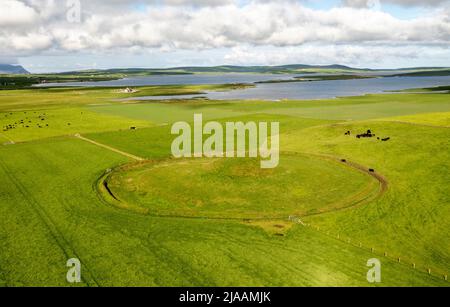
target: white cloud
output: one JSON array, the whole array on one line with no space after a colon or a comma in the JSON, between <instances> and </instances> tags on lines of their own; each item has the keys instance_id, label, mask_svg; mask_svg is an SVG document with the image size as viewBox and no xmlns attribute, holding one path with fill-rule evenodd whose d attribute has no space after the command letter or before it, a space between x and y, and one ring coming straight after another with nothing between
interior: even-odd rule
<instances>
[{"instance_id":1,"label":"white cloud","mask_svg":"<svg viewBox=\"0 0 450 307\"><path fill-rule=\"evenodd\" d=\"M421 17L407 20L402 20L382 11L364 9L366 0L344 0L347 5L327 10L316 10L305 7L300 1L288 0L250 0L246 1L228 0L136 0L82 1L82 23L69 23L66 19L67 8L64 0L2 0L0 15L0 56L12 56L74 52L107 52L117 50L128 52L159 49L165 51L185 49L194 50L204 50L222 48L235 48L235 52L244 45L258 47L285 47L289 50L302 47L304 51L313 45L335 46L335 50L326 49L336 58L348 53L350 58L361 50L373 50L372 46L379 46L378 50L384 50L388 53L400 46L427 46L431 48L441 48L450 45L450 10L445 4ZM393 2L404 5L423 5L427 3L447 3L449 1L383 0L382 3ZM279 58L275 53L271 57Z\"/></svg>"},{"instance_id":2,"label":"white cloud","mask_svg":"<svg viewBox=\"0 0 450 307\"><path fill-rule=\"evenodd\" d=\"M18 26L27 25L31 25L37 21L38 15L34 9L28 6L22 2L14 0L2 0L2 3L0 5L0 27Z\"/></svg>"},{"instance_id":3,"label":"white cloud","mask_svg":"<svg viewBox=\"0 0 450 307\"><path fill-rule=\"evenodd\" d=\"M376 1L382 4L394 4L407 7L416 6L431 7L445 3L449 3L449 0L342 0L342 3L347 6L363 8L374 6Z\"/></svg>"},{"instance_id":4,"label":"white cloud","mask_svg":"<svg viewBox=\"0 0 450 307\"><path fill-rule=\"evenodd\" d=\"M368 63L372 63L369 67L379 67L390 66L394 63L406 59L413 60L425 58L431 58L436 62L442 62L446 60L450 51L450 47L443 47L433 48L425 46L408 45L392 47L373 45L364 46L346 45L334 45L310 44L305 46L281 48L273 47L256 47L244 46L232 48L231 51L224 56L225 63L239 65L259 65L263 64L276 65L300 63L315 64L319 65L328 64L341 64L362 67Z\"/></svg>"}]
</instances>

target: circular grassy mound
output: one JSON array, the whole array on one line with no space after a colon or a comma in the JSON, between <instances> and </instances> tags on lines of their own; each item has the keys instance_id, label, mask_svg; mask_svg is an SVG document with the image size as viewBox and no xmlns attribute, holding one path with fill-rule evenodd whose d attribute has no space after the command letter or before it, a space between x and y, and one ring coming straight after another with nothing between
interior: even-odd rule
<instances>
[{"instance_id":1,"label":"circular grassy mound","mask_svg":"<svg viewBox=\"0 0 450 307\"><path fill-rule=\"evenodd\" d=\"M122 208L135 208L148 214L162 216L220 218L231 219L286 218L291 215L302 216L332 211L355 205L377 192L379 184L376 179L343 163L297 154L283 154L278 168L272 169L261 169L259 159L190 159L162 161L124 167L113 173L107 178L106 183L109 191L117 201L122 203Z\"/></svg>"}]
</instances>

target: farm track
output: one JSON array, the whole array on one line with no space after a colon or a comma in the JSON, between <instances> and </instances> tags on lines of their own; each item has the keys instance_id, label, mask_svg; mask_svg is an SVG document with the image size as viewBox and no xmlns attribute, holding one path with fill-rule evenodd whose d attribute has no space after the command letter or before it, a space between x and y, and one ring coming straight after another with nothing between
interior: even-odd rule
<instances>
[{"instance_id":1,"label":"farm track","mask_svg":"<svg viewBox=\"0 0 450 307\"><path fill-rule=\"evenodd\" d=\"M376 179L379 183L379 188L375 194L370 188L370 186L361 192L347 198L345 198L349 200L347 205L341 206L341 207L316 213L301 215L298 217L305 217L316 216L324 214L347 210L358 207L364 204L375 200L379 198L387 192L389 185L388 180L384 176L380 174L375 172L370 172L369 167L350 161L342 162L341 158L335 156L323 154L309 153L299 153L323 159L337 162L345 165L350 168L366 174ZM291 154L295 154L295 152L291 152Z\"/></svg>"},{"instance_id":2,"label":"farm track","mask_svg":"<svg viewBox=\"0 0 450 307\"><path fill-rule=\"evenodd\" d=\"M144 161L145 159L131 154L120 150L110 146L103 144L100 143L88 138L84 137L79 134L78 134L74 136L79 139L87 142L92 144L106 149L124 156L137 161Z\"/></svg>"},{"instance_id":3,"label":"farm track","mask_svg":"<svg viewBox=\"0 0 450 307\"><path fill-rule=\"evenodd\" d=\"M341 158L335 156L322 154L294 152L283 152L292 155L301 155L313 157L342 164L352 169L370 176L378 181L378 186L376 190L372 188L372 184L367 185L363 190L338 202L330 204L331 209L318 212L295 215L295 217L301 218L331 213L355 208L379 198L388 190L388 182L386 178L380 174L370 171L368 167L346 160L345 164ZM241 217L219 217L197 216L169 215L158 215L139 212L131 207L127 206L122 207L116 204L111 204L117 208L129 210L152 217L167 218L194 219L201 220L227 220L240 221L244 220L261 221L286 220L287 216L257 218ZM97 185L98 194L105 203L111 203L102 196L104 192L119 203L123 202L108 188L107 190L105 184L111 173L110 173L101 177ZM144 159L138 161L145 161Z\"/></svg>"},{"instance_id":4,"label":"farm track","mask_svg":"<svg viewBox=\"0 0 450 307\"><path fill-rule=\"evenodd\" d=\"M13 174L8 168L3 161L0 160L0 166L3 170L9 179L16 187L21 194L25 198L26 202L32 211L34 211L41 221L44 224L53 240L55 241L56 245L60 248L67 260L75 257L80 260L83 266L85 272L81 278L84 283L91 286L93 282L93 286L99 286L99 284L89 269L77 253L58 228L55 223L52 219L27 189ZM93 281L91 283L83 277L87 274L90 278L89 279Z\"/></svg>"},{"instance_id":5,"label":"farm track","mask_svg":"<svg viewBox=\"0 0 450 307\"><path fill-rule=\"evenodd\" d=\"M5 135L6 134L0 133L0 137L1 137L8 141L12 144L15 144L14 140Z\"/></svg>"}]
</instances>

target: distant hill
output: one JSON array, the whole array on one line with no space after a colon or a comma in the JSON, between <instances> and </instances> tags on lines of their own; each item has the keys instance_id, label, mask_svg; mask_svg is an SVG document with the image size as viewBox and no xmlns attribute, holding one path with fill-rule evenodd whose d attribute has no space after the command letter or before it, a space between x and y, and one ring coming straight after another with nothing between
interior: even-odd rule
<instances>
[{"instance_id":1,"label":"distant hill","mask_svg":"<svg viewBox=\"0 0 450 307\"><path fill-rule=\"evenodd\" d=\"M94 70L76 71L61 73L58 75L104 76L115 75L120 78L122 76L139 76L162 75L179 75L192 74L221 73L249 73L292 74L317 73L354 73L352 74L364 73L385 75L408 73L426 72L431 73L445 69L445 68L434 67L389 69L380 69L358 68L335 64L331 65L315 65L294 64L290 65L270 66L241 66L227 65L207 67L197 66L190 66L167 68L122 68L116 69Z\"/></svg>"},{"instance_id":2,"label":"distant hill","mask_svg":"<svg viewBox=\"0 0 450 307\"><path fill-rule=\"evenodd\" d=\"M1 64L0 65L0 74L29 74L29 72L21 66L19 65Z\"/></svg>"},{"instance_id":3,"label":"distant hill","mask_svg":"<svg viewBox=\"0 0 450 307\"><path fill-rule=\"evenodd\" d=\"M289 73L294 71L303 70L313 70L317 69L322 70L359 70L353 68L341 65L327 65L321 66L313 65L295 64L290 65L272 66L234 66L226 65L222 66L206 67L180 67L168 69L169 70L177 70L194 73L205 72L229 72L252 73Z\"/></svg>"},{"instance_id":4,"label":"distant hill","mask_svg":"<svg viewBox=\"0 0 450 307\"><path fill-rule=\"evenodd\" d=\"M436 69L438 70L433 70L415 71L406 73L402 73L391 75L391 77L423 77L442 76L450 76L450 69Z\"/></svg>"},{"instance_id":5,"label":"distant hill","mask_svg":"<svg viewBox=\"0 0 450 307\"><path fill-rule=\"evenodd\" d=\"M322 65L324 66L312 65L295 64L291 65L271 66L238 66L228 65L207 67L197 66L191 66L167 68L130 68L114 69L96 70L74 71L59 74L82 75L108 75L112 74L133 75L177 75L190 74L213 73L261 73L284 74L322 71L325 72L349 72L370 71L367 69L358 69L340 65Z\"/></svg>"}]
</instances>

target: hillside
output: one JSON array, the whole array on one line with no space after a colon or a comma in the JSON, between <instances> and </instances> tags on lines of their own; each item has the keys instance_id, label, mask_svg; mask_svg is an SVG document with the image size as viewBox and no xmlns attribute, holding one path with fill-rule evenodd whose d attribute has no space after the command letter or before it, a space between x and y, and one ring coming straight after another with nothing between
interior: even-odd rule
<instances>
[{"instance_id":1,"label":"hillside","mask_svg":"<svg viewBox=\"0 0 450 307\"><path fill-rule=\"evenodd\" d=\"M0 74L29 74L29 72L21 66L19 65L1 64L0 65Z\"/></svg>"}]
</instances>

